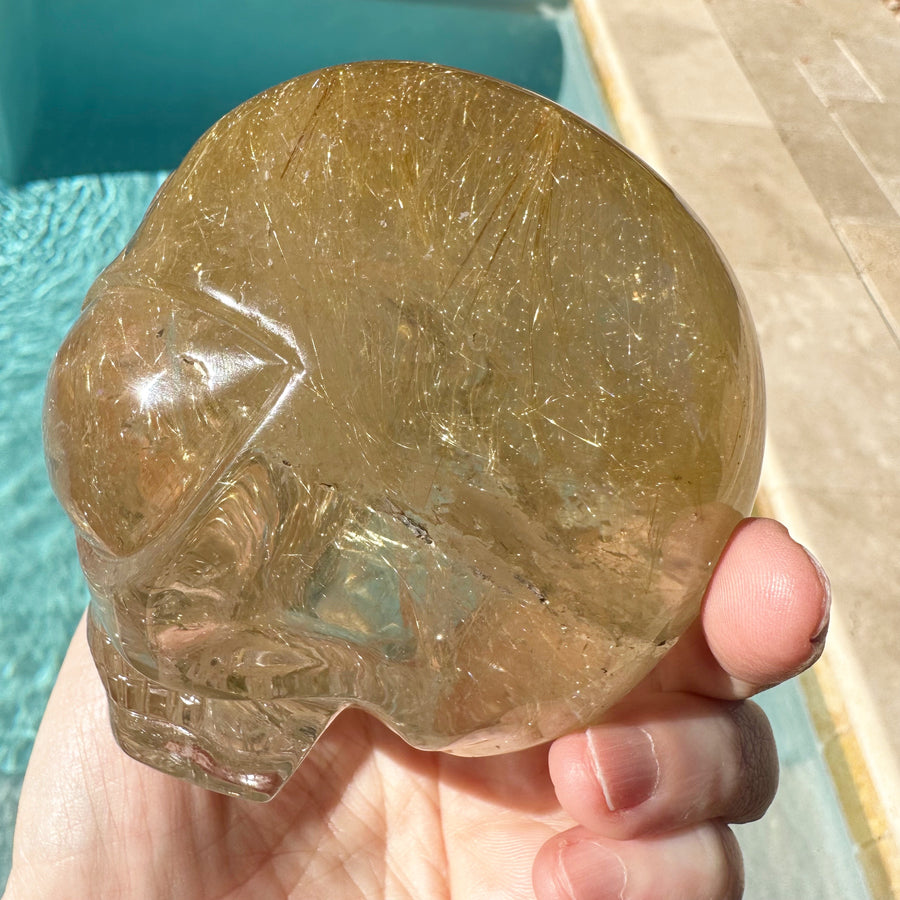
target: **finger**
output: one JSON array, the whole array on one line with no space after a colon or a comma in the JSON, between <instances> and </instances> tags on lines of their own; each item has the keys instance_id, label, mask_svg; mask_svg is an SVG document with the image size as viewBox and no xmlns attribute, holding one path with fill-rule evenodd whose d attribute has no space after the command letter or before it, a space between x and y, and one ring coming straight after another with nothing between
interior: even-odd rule
<instances>
[{"instance_id":1,"label":"finger","mask_svg":"<svg viewBox=\"0 0 900 900\"><path fill-rule=\"evenodd\" d=\"M728 703L686 694L662 695L611 721L555 741L549 752L550 774L561 806L576 822L599 834L619 840L670 830L712 819L741 823L759 818L772 802L778 782L778 761L772 730L762 710L752 702Z\"/></svg>"},{"instance_id":2,"label":"finger","mask_svg":"<svg viewBox=\"0 0 900 900\"><path fill-rule=\"evenodd\" d=\"M700 618L652 673L653 686L671 691L690 691L726 699L742 699L793 676L815 662L824 646L830 607L830 586L823 570L799 543L794 542L783 525L768 519L747 519L738 526L722 555L708 587Z\"/></svg>"},{"instance_id":3,"label":"finger","mask_svg":"<svg viewBox=\"0 0 900 900\"><path fill-rule=\"evenodd\" d=\"M537 900L682 900L739 900L743 887L743 869L738 844L727 827L717 823L707 823L670 834L631 841L619 842L597 836L580 826L555 837L543 845L535 860L533 878Z\"/></svg>"}]
</instances>

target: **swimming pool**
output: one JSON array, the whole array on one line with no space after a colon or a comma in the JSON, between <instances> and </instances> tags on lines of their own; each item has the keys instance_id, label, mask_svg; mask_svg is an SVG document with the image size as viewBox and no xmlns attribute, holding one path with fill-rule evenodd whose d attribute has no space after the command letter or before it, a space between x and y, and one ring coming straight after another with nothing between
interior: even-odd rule
<instances>
[{"instance_id":1,"label":"swimming pool","mask_svg":"<svg viewBox=\"0 0 900 900\"><path fill-rule=\"evenodd\" d=\"M426 59L481 71L525 86L563 103L607 130L613 128L593 78L574 15L566 4L509 1L420 3L391 0L338 0L329 4L267 0L255 6L251 31L242 12L230 16L211 0L193 3L188 13L172 1L154 4L152 13L107 0L78 4L34 0L0 5L0 177L0 395L0 801L0 884L5 878L18 791L40 715L72 631L87 600L69 524L53 498L44 471L40 427L44 379L54 351L77 314L88 285L127 241L165 174L212 121L247 96L290 76L336 62L377 57ZM865 898L866 894L799 691L793 683L769 694L763 701L776 726L784 774L780 796L767 819L739 831L747 858L749 898Z\"/></svg>"}]
</instances>

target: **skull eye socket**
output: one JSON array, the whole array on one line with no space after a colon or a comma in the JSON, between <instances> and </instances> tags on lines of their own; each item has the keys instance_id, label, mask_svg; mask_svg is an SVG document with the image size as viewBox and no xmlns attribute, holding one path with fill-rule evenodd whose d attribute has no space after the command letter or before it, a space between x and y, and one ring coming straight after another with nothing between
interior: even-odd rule
<instances>
[{"instance_id":1,"label":"skull eye socket","mask_svg":"<svg viewBox=\"0 0 900 900\"><path fill-rule=\"evenodd\" d=\"M69 515L89 541L118 556L131 554L153 539L169 521L182 512L203 483L213 482L239 451L288 380L290 372L283 359L228 322L150 288L120 287L102 292L90 303L59 351L50 374L45 409L45 446L52 483Z\"/></svg>"}]
</instances>

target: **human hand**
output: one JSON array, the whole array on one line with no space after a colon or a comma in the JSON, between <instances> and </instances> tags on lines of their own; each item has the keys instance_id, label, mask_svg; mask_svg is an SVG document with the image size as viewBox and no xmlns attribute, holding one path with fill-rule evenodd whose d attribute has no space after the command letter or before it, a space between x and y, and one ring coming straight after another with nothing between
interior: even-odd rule
<instances>
[{"instance_id":1,"label":"human hand","mask_svg":"<svg viewBox=\"0 0 900 900\"><path fill-rule=\"evenodd\" d=\"M77 630L45 713L23 786L6 900L38 898L191 898L292 898L338 900L345 898L493 898L678 900L739 898L742 879L739 848L725 823L752 820L768 808L778 777L772 733L761 710L744 699L807 668L822 651L829 598L824 576L781 526L768 520L746 520L737 528L716 569L699 620L647 678L596 727L517 754L468 760L413 750L370 716L346 712L330 727L280 794L267 805L216 795L157 772L127 757L112 740L105 697L86 645L83 626Z\"/></svg>"}]
</instances>

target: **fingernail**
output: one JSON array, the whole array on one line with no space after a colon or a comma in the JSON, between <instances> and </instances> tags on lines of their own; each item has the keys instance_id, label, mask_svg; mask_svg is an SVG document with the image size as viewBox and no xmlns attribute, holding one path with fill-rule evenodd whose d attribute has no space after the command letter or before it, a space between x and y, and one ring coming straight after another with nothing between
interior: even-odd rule
<instances>
[{"instance_id":1,"label":"fingernail","mask_svg":"<svg viewBox=\"0 0 900 900\"><path fill-rule=\"evenodd\" d=\"M649 732L641 728L624 726L601 726L587 731L587 738L593 769L610 812L634 808L649 799L655 793L659 780L659 764L653 739Z\"/></svg>"},{"instance_id":2,"label":"fingernail","mask_svg":"<svg viewBox=\"0 0 900 900\"><path fill-rule=\"evenodd\" d=\"M821 619L814 633L810 639L811 643L816 644L823 638L827 631L829 623L832 593L830 581L824 569L816 557L808 550L804 548L806 554L816 570L823 589L823 602Z\"/></svg>"},{"instance_id":3,"label":"fingernail","mask_svg":"<svg viewBox=\"0 0 900 900\"><path fill-rule=\"evenodd\" d=\"M584 840L562 845L559 854L558 861L561 886L568 892L570 900L622 900L627 882L627 873L621 858L608 848L588 840Z\"/></svg>"}]
</instances>

